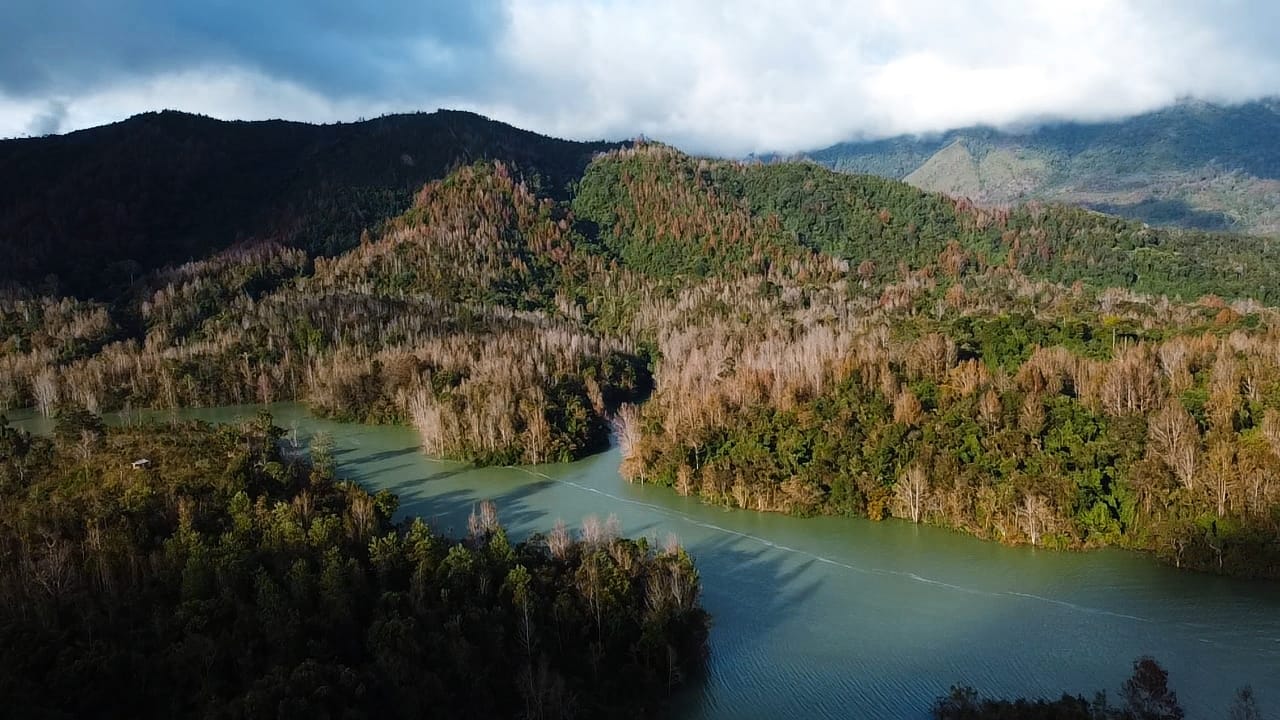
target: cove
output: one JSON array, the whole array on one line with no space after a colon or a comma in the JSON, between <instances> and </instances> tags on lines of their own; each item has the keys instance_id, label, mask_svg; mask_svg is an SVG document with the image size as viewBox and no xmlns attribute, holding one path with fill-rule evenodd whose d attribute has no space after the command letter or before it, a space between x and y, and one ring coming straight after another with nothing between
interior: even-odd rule
<instances>
[{"instance_id":1,"label":"cove","mask_svg":"<svg viewBox=\"0 0 1280 720\"><path fill-rule=\"evenodd\" d=\"M576 526L584 516L617 514L626 535L678 536L697 560L713 625L708 670L675 699L675 718L926 718L929 704L953 683L970 684L989 694L1058 696L1063 690L1088 695L1105 688L1114 696L1136 656L1149 653L1163 662L1190 718L1223 718L1236 687L1251 683L1267 713L1280 712L1280 584L1229 579L1174 570L1141 555L1117 551L1064 553L1005 547L949 531L901 522L827 518L802 519L712 507L660 487L630 484L619 476L616 449L574 463L521 468L479 468L425 458L410 428L342 424L313 418L300 404L269 405L277 423L302 442L319 429L334 435L340 475L401 496L400 515L422 517L438 529L460 535L473 504L486 497L497 502L500 518L516 538L549 529L558 518ZM254 416L258 406L144 413L150 420L176 417L228 423ZM48 421L21 412L9 416L26 429L48 432Z\"/></svg>"}]
</instances>

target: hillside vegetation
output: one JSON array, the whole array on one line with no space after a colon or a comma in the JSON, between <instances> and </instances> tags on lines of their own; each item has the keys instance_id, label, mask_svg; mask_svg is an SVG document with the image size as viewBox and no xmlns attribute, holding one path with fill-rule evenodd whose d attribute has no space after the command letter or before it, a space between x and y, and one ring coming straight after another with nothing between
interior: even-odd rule
<instances>
[{"instance_id":1,"label":"hillside vegetation","mask_svg":"<svg viewBox=\"0 0 1280 720\"><path fill-rule=\"evenodd\" d=\"M542 191L561 198L595 153L615 146L602 143L579 143L548 138L465 112L395 115L353 123L318 125L284 121L228 122L177 112L141 114L121 122L64 135L0 141L0 250L0 282L16 281L85 296L110 297L146 272L163 266L201 259L241 241L271 241L329 255L354 246L363 230L404 211L422 183L443 177L456 166L491 158L519 167Z\"/></svg>"},{"instance_id":2,"label":"hillside vegetation","mask_svg":"<svg viewBox=\"0 0 1280 720\"><path fill-rule=\"evenodd\" d=\"M708 618L699 604L700 581L689 557L674 541L660 548L618 537L616 524L589 518L579 533L558 527L518 543L508 539L491 502L478 506L466 538L447 538L419 521L392 523L398 499L385 491L375 496L333 475L332 444L315 443L309 453L286 442L267 414L238 427L191 424L105 428L95 415L71 411L59 415L55 439L33 437L0 422L0 697L13 717L427 717L643 717L657 715L672 688L700 667L705 651ZM152 460L145 470L129 467L139 456Z\"/></svg>"},{"instance_id":3,"label":"hillside vegetation","mask_svg":"<svg viewBox=\"0 0 1280 720\"><path fill-rule=\"evenodd\" d=\"M1267 239L1164 230L1086 210L1037 203L997 211L886 179L835 173L811 163L760 165L693 158L662 145L641 144L596 156L562 201L505 162L472 163L422 187L406 212L369 230L357 246L329 259L271 242L236 247L205 259L147 274L109 302L49 296L34 288L5 297L0 314L8 339L0 350L0 400L10 406L117 408L303 399L319 412L344 419L415 424L429 453L487 463L532 463L575 458L604 446L611 422L623 446L623 474L716 503L765 511L900 518L950 527L1000 541L1069 548L1111 545L1153 551L1179 565L1251 575L1280 576L1280 315L1280 249Z\"/></svg>"},{"instance_id":4,"label":"hillside vegetation","mask_svg":"<svg viewBox=\"0 0 1280 720\"><path fill-rule=\"evenodd\" d=\"M1048 124L1024 131L980 127L955 130L931 137L903 137L871 142L843 143L807 154L813 160L843 172L868 173L906 181L918 187L964 197L983 204L1011 204L1037 199L1088 207L1158 225L1208 230L1229 230L1268 235L1280 235L1280 152L1274 139L1280 136L1280 102L1273 99L1230 107L1188 100L1162 110L1114 122Z\"/></svg>"}]
</instances>

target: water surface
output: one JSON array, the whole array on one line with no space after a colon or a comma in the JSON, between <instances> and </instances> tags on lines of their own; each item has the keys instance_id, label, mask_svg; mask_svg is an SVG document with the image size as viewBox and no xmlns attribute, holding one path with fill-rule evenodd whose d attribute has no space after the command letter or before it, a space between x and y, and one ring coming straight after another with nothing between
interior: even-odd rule
<instances>
[{"instance_id":1,"label":"water surface","mask_svg":"<svg viewBox=\"0 0 1280 720\"><path fill-rule=\"evenodd\" d=\"M488 497L497 503L501 520L516 537L549 529L558 518L575 525L585 516L617 514L626 535L678 536L696 559L703 581L705 607L714 615L708 671L677 699L676 718L925 718L931 701L958 681L991 693L1056 696L1064 690L1088 695L1105 687L1114 698L1135 657L1151 653L1164 664L1190 718L1223 718L1236 687L1249 683L1271 714L1280 710L1280 584L1227 579L1173 570L1141 555L1117 551L1062 553L1003 547L953 532L896 521L880 522L834 518L801 519L711 507L661 487L630 484L620 478L616 449L575 463L524 468L477 468L424 458L411 429L343 424L313 419L298 405L274 405L275 420L302 441L319 429L335 437L340 473L376 490L385 488L401 496L400 515L421 516L438 529L460 535L474 502ZM179 416L226 422L253 416L257 407L182 410ZM16 417L33 430L48 425L25 414Z\"/></svg>"}]
</instances>

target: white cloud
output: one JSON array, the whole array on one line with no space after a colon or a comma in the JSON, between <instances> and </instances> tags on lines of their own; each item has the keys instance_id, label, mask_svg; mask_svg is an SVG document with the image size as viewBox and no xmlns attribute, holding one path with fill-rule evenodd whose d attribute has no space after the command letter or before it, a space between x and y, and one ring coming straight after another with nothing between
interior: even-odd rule
<instances>
[{"instance_id":1,"label":"white cloud","mask_svg":"<svg viewBox=\"0 0 1280 720\"><path fill-rule=\"evenodd\" d=\"M210 66L138 79L129 75L73 97L0 98L0 136L26 133L49 119L62 117L64 130L115 120L143 110L171 107L227 118L283 117L322 122L443 106L473 109L530 129L573 138L629 137L642 132L695 151L727 154L808 149L851 138L934 131L975 123L1007 124L1045 119L1102 119L1153 109L1186 95L1231 102L1280 92L1280 50L1272 37L1280 12L1269 0L1208 5L1190 0L1074 0L980 0L965 3L919 0L789 3L760 0L506 0L505 20L481 70L449 65L459 76L415 84L370 82L368 92L316 88L233 65ZM397 78L412 77L417 63L439 74L443 65L428 58L452 52L436 40L407 44L399 61L383 50L376 65Z\"/></svg>"},{"instance_id":2,"label":"white cloud","mask_svg":"<svg viewBox=\"0 0 1280 720\"><path fill-rule=\"evenodd\" d=\"M1189 94L1224 100L1239 100L1280 92L1276 50L1262 42L1242 46L1235 31L1252 20L1251 5L1238 2L1215 8L1147 2L992 0L964 3L925 0L813 4L799 11L794 4L754 1L688 3L683 0L620 1L589 6L581 0L513 0L507 40L499 44L526 89L507 110L534 126L562 134L615 136L644 132L698 149L734 154L750 151L807 149L854 137L935 131L978 122L1004 124L1038 118L1108 118L1152 109Z\"/></svg>"},{"instance_id":3,"label":"white cloud","mask_svg":"<svg viewBox=\"0 0 1280 720\"><path fill-rule=\"evenodd\" d=\"M147 110L177 109L224 119L264 119L281 118L323 122L354 119L359 116L373 116L389 110L385 103L347 100L332 100L296 84L235 68L209 67L160 75L140 81L131 81L99 88L77 96L59 96L37 101L31 99L17 100L0 97L0 137L39 134L41 121L54 109L61 111L61 129L65 131L110 123Z\"/></svg>"}]
</instances>

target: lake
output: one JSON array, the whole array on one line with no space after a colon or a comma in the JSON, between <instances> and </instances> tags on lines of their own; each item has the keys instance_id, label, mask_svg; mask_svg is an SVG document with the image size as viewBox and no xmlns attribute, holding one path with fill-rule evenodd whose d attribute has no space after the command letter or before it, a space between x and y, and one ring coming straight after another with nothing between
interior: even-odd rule
<instances>
[{"instance_id":1,"label":"lake","mask_svg":"<svg viewBox=\"0 0 1280 720\"><path fill-rule=\"evenodd\" d=\"M576 526L586 516L616 514L626 535L678 536L697 561L713 626L708 670L675 700L677 718L926 718L929 705L953 683L969 684L987 693L1056 696L1064 690L1087 695L1104 688L1115 697L1135 657L1149 653L1162 662L1190 718L1224 718L1236 687L1251 683L1266 711L1280 713L1280 583L1236 580L1174 570L1142 555L1117 551L1066 553L1000 546L949 531L901 522L827 518L802 519L712 507L662 487L630 484L619 476L616 449L574 463L521 468L477 468L423 457L412 429L336 423L312 418L300 404L270 405L277 422L301 442L318 429L335 436L340 475L399 494L401 516L421 516L437 529L461 536L473 503L486 498L496 501L502 522L517 537L548 530L558 518ZM151 418L188 417L224 423L253 416L257 406L146 413ZM32 430L48 430L47 421L20 412L9 416Z\"/></svg>"}]
</instances>

